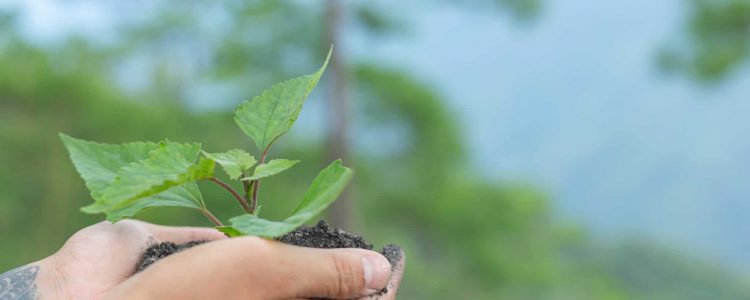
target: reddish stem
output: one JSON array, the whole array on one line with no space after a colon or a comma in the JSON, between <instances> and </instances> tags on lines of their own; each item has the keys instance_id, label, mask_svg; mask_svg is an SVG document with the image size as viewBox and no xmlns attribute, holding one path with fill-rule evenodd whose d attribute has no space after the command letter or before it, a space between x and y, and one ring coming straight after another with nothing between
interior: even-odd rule
<instances>
[{"instance_id":1,"label":"reddish stem","mask_svg":"<svg viewBox=\"0 0 750 300\"><path fill-rule=\"evenodd\" d=\"M251 213L252 213L253 209L249 206L248 201L230 186L224 182L216 178L212 177L212 178L207 179L217 184L226 190L229 191L240 204L246 212Z\"/></svg>"},{"instance_id":2,"label":"reddish stem","mask_svg":"<svg viewBox=\"0 0 750 300\"><path fill-rule=\"evenodd\" d=\"M224 226L222 222L211 213L208 209L204 208L199 210L201 211L201 213L208 218L211 222L217 226Z\"/></svg>"},{"instance_id":3,"label":"reddish stem","mask_svg":"<svg viewBox=\"0 0 750 300\"><path fill-rule=\"evenodd\" d=\"M252 186L252 198L250 206L251 210L251 214L254 213L257 208L257 200L260 180L256 179L251 182ZM267 157L268 153L270 149L270 145L266 147L266 148L262 154L259 161L259 165L260 165L264 163Z\"/></svg>"}]
</instances>

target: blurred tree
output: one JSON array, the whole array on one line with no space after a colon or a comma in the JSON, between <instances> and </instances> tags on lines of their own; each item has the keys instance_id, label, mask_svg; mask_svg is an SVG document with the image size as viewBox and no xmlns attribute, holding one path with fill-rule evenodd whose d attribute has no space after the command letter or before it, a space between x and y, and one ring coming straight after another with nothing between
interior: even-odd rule
<instances>
[{"instance_id":1,"label":"blurred tree","mask_svg":"<svg viewBox=\"0 0 750 300\"><path fill-rule=\"evenodd\" d=\"M122 42L114 51L120 54L112 57L120 61L114 65L132 63L133 55L142 60L144 51L151 54L150 64L155 66L146 77L154 78L155 87L171 89L150 92L166 96L170 94L182 94L181 99L187 101L207 87L221 86L230 91L229 99L240 99L246 95L251 95L274 82L301 73L317 63L331 44L338 45L329 69L328 130L329 134L327 146L328 159L348 157L350 94L348 81L359 81L347 75L346 45L342 32L355 24L364 25L365 33L380 34L397 32L397 21L365 3L330 0L302 3L294 1L218 1L212 2L188 1L175 8L172 1L153 1L139 4L127 3L109 3L119 11L144 11L144 5L154 13L145 19L123 19L116 30L123 35ZM540 0L444 0L444 2L469 7L491 7L501 11L508 10L518 19L529 20L539 11ZM351 217L357 212L347 193L331 207L331 222L343 228L353 228ZM236 104L235 100L218 104L228 108ZM184 84L191 80L198 84ZM219 25L210 20L220 20Z\"/></svg>"},{"instance_id":2,"label":"blurred tree","mask_svg":"<svg viewBox=\"0 0 750 300\"><path fill-rule=\"evenodd\" d=\"M686 25L687 33L684 43L678 43L661 51L658 57L660 65L668 71L682 71L700 80L708 82L716 82L723 79L736 72L750 57L750 0L693 0L689 2L691 6L691 13Z\"/></svg>"},{"instance_id":3,"label":"blurred tree","mask_svg":"<svg viewBox=\"0 0 750 300\"><path fill-rule=\"evenodd\" d=\"M290 1L186 1L177 6L167 1L129 2L107 2L127 17L118 21L116 43L105 45L73 38L54 48L35 48L16 35L11 16L0 38L0 160L0 235L0 252L0 268L4 269L49 254L73 231L99 219L76 211L89 197L69 162L56 134L61 131L84 138L112 142L167 138L179 141L202 141L208 151L233 147L252 149L248 139L232 124L229 108L277 80L303 73L317 65L325 48L321 6ZM671 250L655 255L652 249L601 249L578 230L560 226L554 221L548 198L533 187L492 181L477 175L467 161L467 154L456 119L437 94L403 70L387 69L375 64L349 65L353 86L349 91L355 105L351 105L354 152L351 156L357 169L356 191L366 235L373 242L395 241L406 247L410 262L401 298L418 299L705 299L699 291L710 291L715 299L749 299L750 292L730 274L692 260L677 259ZM262 210L271 218L289 212L326 156L325 141L284 139L274 156L300 157L304 162L285 176L264 181L264 195L275 195ZM204 221L200 215L176 209L155 209L142 218L168 224L193 224ZM234 203L214 187L204 186L205 198L222 219L237 211ZM146 65L136 77L146 79L143 86L125 91L118 80L118 71L133 65ZM383 14L370 13L367 20L358 12L355 23L387 31L391 23ZM209 104L196 105L205 96ZM669 285L657 284L668 279Z\"/></svg>"},{"instance_id":4,"label":"blurred tree","mask_svg":"<svg viewBox=\"0 0 750 300\"><path fill-rule=\"evenodd\" d=\"M746 284L747 280L738 275L727 272L698 258L675 254L681 252L674 249L655 246L650 242L639 240L627 240L614 247L601 250L594 253L588 249L589 260L597 264L602 271L613 275L633 299L655 300L666 299L747 299L750 295Z\"/></svg>"},{"instance_id":5,"label":"blurred tree","mask_svg":"<svg viewBox=\"0 0 750 300\"><path fill-rule=\"evenodd\" d=\"M19 256L2 255L0 265L7 267L20 261L30 261L49 254L51 249L61 246L62 241L74 231L98 218L81 215L75 208L87 202L89 197L79 187L81 182L72 177L73 171L57 138L57 132L62 131L107 141L124 141L137 138L156 138L162 135L180 139L179 132L187 132L184 109L174 106L139 105L124 101L115 87L107 82L98 70L69 64L87 53L80 48L61 50L62 55L54 56L24 44L15 43L4 46L0 60L0 142L0 159L4 168L0 173L0 224L2 231L1 253L15 253ZM76 53L75 57L67 54Z\"/></svg>"},{"instance_id":6,"label":"blurred tree","mask_svg":"<svg viewBox=\"0 0 750 300\"><path fill-rule=\"evenodd\" d=\"M326 161L332 161L338 159L349 162L349 147L347 138L349 127L349 79L346 62L345 51L338 50L331 58L329 69L329 84L330 90L328 102L329 123ZM344 8L340 0L326 0L326 17L324 18L326 33L327 45L343 45ZM347 230L351 230L355 211L347 189L341 195L338 200L331 205L329 213L330 222L337 227Z\"/></svg>"},{"instance_id":7,"label":"blurred tree","mask_svg":"<svg viewBox=\"0 0 750 300\"><path fill-rule=\"evenodd\" d=\"M537 16L542 6L543 0L441 0L450 4L454 4L465 5L472 9L481 8L486 8L488 7L500 12L509 12L517 21L531 21Z\"/></svg>"}]
</instances>

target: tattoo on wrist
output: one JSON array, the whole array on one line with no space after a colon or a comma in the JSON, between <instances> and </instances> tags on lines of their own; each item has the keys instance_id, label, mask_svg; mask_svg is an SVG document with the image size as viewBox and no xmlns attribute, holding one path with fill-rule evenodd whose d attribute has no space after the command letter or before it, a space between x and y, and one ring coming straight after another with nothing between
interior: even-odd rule
<instances>
[{"instance_id":1,"label":"tattoo on wrist","mask_svg":"<svg viewBox=\"0 0 750 300\"><path fill-rule=\"evenodd\" d=\"M0 300L27 300L38 299L36 280L39 266L32 265L30 266L23 266L9 271L0 275Z\"/></svg>"}]
</instances>

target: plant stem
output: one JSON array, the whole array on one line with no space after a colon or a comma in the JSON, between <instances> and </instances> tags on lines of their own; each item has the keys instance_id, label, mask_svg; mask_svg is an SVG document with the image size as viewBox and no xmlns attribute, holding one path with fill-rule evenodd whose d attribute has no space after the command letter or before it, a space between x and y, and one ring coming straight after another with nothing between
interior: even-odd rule
<instances>
[{"instance_id":1,"label":"plant stem","mask_svg":"<svg viewBox=\"0 0 750 300\"><path fill-rule=\"evenodd\" d=\"M249 199L251 195L250 192L250 186L251 182L249 181L242 181L245 198L245 199ZM243 177L246 177L250 175L248 174L244 174L243 172Z\"/></svg>"},{"instance_id":2,"label":"plant stem","mask_svg":"<svg viewBox=\"0 0 750 300\"><path fill-rule=\"evenodd\" d=\"M251 193L252 189L251 187L253 183L252 181L242 181L244 193L244 198L247 199L251 199ZM243 173L244 177L250 176L250 174L244 174Z\"/></svg>"},{"instance_id":3,"label":"plant stem","mask_svg":"<svg viewBox=\"0 0 750 300\"><path fill-rule=\"evenodd\" d=\"M210 178L207 179L217 184L232 194L234 197L240 204L246 212L250 213L254 212L250 205L249 207L248 201L230 186L224 182L214 177Z\"/></svg>"},{"instance_id":4,"label":"plant stem","mask_svg":"<svg viewBox=\"0 0 750 300\"><path fill-rule=\"evenodd\" d=\"M224 226L222 222L211 213L207 208L202 208L204 209L200 209L201 213L208 218L211 222L217 226Z\"/></svg>"},{"instance_id":5,"label":"plant stem","mask_svg":"<svg viewBox=\"0 0 750 300\"><path fill-rule=\"evenodd\" d=\"M254 213L254 212L257 207L257 200L260 180L256 179L251 182L252 186L252 198L250 206L252 212L250 213ZM266 148L262 154L259 161L259 165L263 164L265 161L267 156L270 149L270 145L266 147Z\"/></svg>"},{"instance_id":6,"label":"plant stem","mask_svg":"<svg viewBox=\"0 0 750 300\"><path fill-rule=\"evenodd\" d=\"M252 211L254 212L257 207L257 198L259 186L259 180L255 180L253 183L252 190L252 198L250 206Z\"/></svg>"}]
</instances>

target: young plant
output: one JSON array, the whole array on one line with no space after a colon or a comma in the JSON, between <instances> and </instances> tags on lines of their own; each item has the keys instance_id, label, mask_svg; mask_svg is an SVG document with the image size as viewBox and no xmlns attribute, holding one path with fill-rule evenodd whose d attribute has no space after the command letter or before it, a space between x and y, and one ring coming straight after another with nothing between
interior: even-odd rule
<instances>
[{"instance_id":1,"label":"young plant","mask_svg":"<svg viewBox=\"0 0 750 300\"><path fill-rule=\"evenodd\" d=\"M235 121L242 131L253 140L260 153L259 160L244 150L234 149L219 153L202 152L200 143L178 143L166 140L157 143L149 142L136 142L116 145L86 141L60 134L62 140L76 169L83 179L95 202L82 208L83 212L92 214L105 213L109 221L113 222L134 216L144 209L156 207L185 207L198 210L228 236L249 235L271 238L275 238L290 232L322 212L338 197L352 177L352 171L342 165L340 160L334 161L315 177L304 197L289 217L282 221L270 221L259 217L258 194L261 180L289 169L300 161L281 159L268 160L269 150L276 140L291 128L301 111L305 101L318 82L331 56L330 50L325 62L317 72L279 83L250 100L242 103L235 111ZM199 180L211 181L228 191L244 209L244 213L229 220L230 225L226 226L209 211L196 184ZM241 193L215 176L215 164L220 165L231 180L241 181L243 189Z\"/></svg>"}]
</instances>

